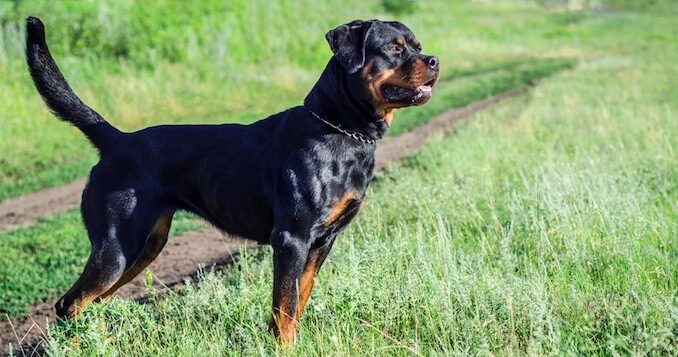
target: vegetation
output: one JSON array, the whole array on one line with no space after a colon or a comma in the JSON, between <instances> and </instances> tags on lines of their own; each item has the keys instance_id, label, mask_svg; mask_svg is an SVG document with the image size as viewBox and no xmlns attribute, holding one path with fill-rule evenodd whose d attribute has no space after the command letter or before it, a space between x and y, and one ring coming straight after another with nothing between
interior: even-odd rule
<instances>
[{"instance_id":1,"label":"vegetation","mask_svg":"<svg viewBox=\"0 0 678 357\"><path fill-rule=\"evenodd\" d=\"M388 135L395 136L412 129L451 107L463 107L475 101L513 89L535 84L539 80L565 69L572 67L576 62L569 59L543 59L541 60L527 60L521 61L513 60L498 64L489 64L484 63L479 66L466 70L458 70L443 76L443 80L436 86L435 100L420 108L401 110L397 111L396 117L391 128L389 128Z\"/></svg>"},{"instance_id":2,"label":"vegetation","mask_svg":"<svg viewBox=\"0 0 678 357\"><path fill-rule=\"evenodd\" d=\"M13 318L26 315L29 307L50 298L55 299L73 284L82 271L88 256L90 246L78 209L72 209L64 213L41 219L38 223L30 227L18 229L2 235L0 239L0 297L0 316L7 316ZM204 228L204 224L196 220L187 214L181 213L174 217L171 236Z\"/></svg>"},{"instance_id":3,"label":"vegetation","mask_svg":"<svg viewBox=\"0 0 678 357\"><path fill-rule=\"evenodd\" d=\"M245 254L231 270L205 272L200 282L144 304L118 299L88 308L81 318L51 326L48 353L54 355L393 354L596 354L678 355L678 155L677 45L671 5L647 12L623 11L570 12L526 2L470 3L419 1L415 12L397 15L418 34L427 52L439 55L444 68L442 80L430 105L397 113L390 135L400 134L443 110L513 87L540 81L530 93L477 116L447 137L438 137L420 151L376 178L360 217L341 235L321 273L299 329L299 341L292 352L279 348L265 328L270 308L271 269L269 247ZM0 93L10 93L12 100L0 100L0 152L16 154L0 156L0 198L82 176L95 157L79 133L48 116L31 87L20 54L19 24L28 12L43 17L57 39L52 47L67 76L86 101L127 131L158 122L247 122L299 102L330 55L319 33L351 18L385 17L381 0L355 2L230 2L204 1L192 11L188 2L137 3L127 2L19 2L16 8L1 2ZM75 210L0 237L0 309L15 315L73 281L86 255L87 242ZM213 49L221 35L229 39L223 58ZM191 218L181 218L180 230L196 229ZM74 40L77 20L82 16L82 41ZM127 29L152 28L137 39Z\"/></svg>"},{"instance_id":4,"label":"vegetation","mask_svg":"<svg viewBox=\"0 0 678 357\"><path fill-rule=\"evenodd\" d=\"M96 154L78 131L53 118L41 102L28 76L23 57L24 18L29 15L39 16L45 21L50 47L65 76L81 97L115 125L125 130L135 130L148 125L166 123L250 122L300 103L317 78L331 54L323 37L325 30L354 18L388 17L379 1L328 1L320 4L306 0L273 4L261 1L202 1L198 3L170 1L138 2L129 0L64 2L32 1L0 2L0 90L0 200L46 187L59 185L83 176L96 161ZM443 73L470 70L489 61L496 64L565 56L569 53L539 53L530 48L516 47L511 39L511 31L523 34L526 39L539 38L540 33L530 34L531 27L560 32L563 14L550 14L547 18L529 17L525 23L512 19L500 19L487 28L469 26L468 20L493 18L494 14L440 2L418 6L415 14L404 13L403 18L421 39L426 51L442 58ZM440 96L449 99L444 93L462 94L463 98L476 99L503 87L504 76L521 77L518 73L506 73L479 88L477 83L439 89ZM449 107L445 101L436 99L427 106L403 112L405 119L392 130L397 133L413 126L407 119L418 122ZM454 19L456 28L441 20L461 11L471 17ZM468 102L457 99L453 104L462 105ZM299 23L299 18L314 19ZM430 13L444 15L431 18ZM452 32L455 43L449 43ZM504 34L504 24L510 31Z\"/></svg>"},{"instance_id":5,"label":"vegetation","mask_svg":"<svg viewBox=\"0 0 678 357\"><path fill-rule=\"evenodd\" d=\"M678 265L678 225L678 168L675 88L665 74L673 70L674 49L638 53L634 47L648 43L627 39L615 57L598 58L540 84L532 93L478 116L451 136L434 140L426 148L379 177L372 187L361 216L339 240L320 276L300 327L299 340L292 353L303 355L347 354L374 355L484 354L671 355L678 353ZM49 352L55 355L136 354L141 355L242 354L286 354L266 331L271 280L270 251L264 250L221 273L206 273L202 282L144 305L122 300L90 308L83 318L52 328ZM600 26L612 26L630 35L650 21L668 27L671 21L626 14L583 23L581 30L600 33ZM591 46L606 46L609 38L588 39Z\"/></svg>"},{"instance_id":6,"label":"vegetation","mask_svg":"<svg viewBox=\"0 0 678 357\"><path fill-rule=\"evenodd\" d=\"M0 262L4 260L8 264L0 264L0 313L13 317L23 316L33 304L43 301L65 291L78 276L87 258L89 245L78 211L74 210L45 219L31 227L0 235L0 245L6 253L0 254ZM399 111L388 135L398 135L409 130L452 107L460 107L484 98L510 89L533 84L540 79L574 65L575 60L531 57L523 55L484 61L470 66L460 66L444 72L433 99L427 106ZM0 185L0 198L31 191L46 186L57 185L85 174L96 159L94 149L88 149L82 134L53 118L47 118L49 124L59 126L54 130L75 135L74 141L83 143L83 151L59 165L41 168L32 175L23 174L15 179L9 179ZM80 51L79 46L88 46L77 41L56 42L56 48L63 47L68 51ZM257 108L245 108L240 115L244 122L256 119L252 114ZM40 152L44 160L61 160L60 156L63 152ZM36 105L42 105L29 82L27 88ZM22 161L17 161L17 165L23 165L19 171L31 169ZM44 140L52 140L42 130L38 132ZM104 54L110 46L103 46L97 50ZM88 13L87 7L71 15ZM212 120L219 120L224 114L214 114ZM66 31L63 36L77 36ZM96 25L85 22L83 27ZM29 144L32 139L23 137ZM120 53L130 53L135 51L129 50ZM133 44L124 44L132 49ZM181 121L171 118L166 120ZM15 257L26 257L19 260Z\"/></svg>"}]
</instances>

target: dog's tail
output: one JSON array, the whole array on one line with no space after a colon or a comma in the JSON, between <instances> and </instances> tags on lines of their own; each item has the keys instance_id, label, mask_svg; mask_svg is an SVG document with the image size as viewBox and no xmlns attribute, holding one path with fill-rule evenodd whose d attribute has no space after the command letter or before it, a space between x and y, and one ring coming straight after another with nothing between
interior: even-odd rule
<instances>
[{"instance_id":1,"label":"dog's tail","mask_svg":"<svg viewBox=\"0 0 678 357\"><path fill-rule=\"evenodd\" d=\"M102 152L112 145L123 134L111 125L96 112L81 101L72 90L64 78L50 53L46 43L44 25L37 17L27 17L26 57L30 73L37 89L46 104L56 116L71 123L81 130L98 150Z\"/></svg>"}]
</instances>

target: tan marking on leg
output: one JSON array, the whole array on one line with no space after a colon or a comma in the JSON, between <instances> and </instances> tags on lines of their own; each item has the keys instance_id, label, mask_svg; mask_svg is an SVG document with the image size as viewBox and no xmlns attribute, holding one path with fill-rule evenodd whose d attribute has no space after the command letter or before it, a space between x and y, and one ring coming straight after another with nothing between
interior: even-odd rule
<instances>
[{"instance_id":1,"label":"tan marking on leg","mask_svg":"<svg viewBox=\"0 0 678 357\"><path fill-rule=\"evenodd\" d=\"M304 269L300 278L299 288L300 292L299 302L298 303L296 313L296 320L298 321L307 303L311 293L317 276L334 243L334 238L329 244L329 246L313 250L310 251Z\"/></svg>"},{"instance_id":2,"label":"tan marking on leg","mask_svg":"<svg viewBox=\"0 0 678 357\"><path fill-rule=\"evenodd\" d=\"M148 237L144 249L140 255L130 268L128 268L116 284L98 298L97 301L105 300L109 298L120 288L132 280L144 270L149 265L155 260L166 244L168 235L171 225L173 213L162 215L156 222L151 232Z\"/></svg>"},{"instance_id":3,"label":"tan marking on leg","mask_svg":"<svg viewBox=\"0 0 678 357\"><path fill-rule=\"evenodd\" d=\"M114 285L114 282L107 285L98 286L93 290L84 292L80 297L76 298L73 302L67 309L66 318L70 319L75 317L81 314L83 309L92 302L96 300L99 296L107 291L110 287ZM72 288L75 290L77 290L81 288L77 285Z\"/></svg>"},{"instance_id":4,"label":"tan marking on leg","mask_svg":"<svg viewBox=\"0 0 678 357\"><path fill-rule=\"evenodd\" d=\"M304 308L307 303L309 298L315 281L314 280L318 273L318 258L317 254L310 253L305 266L305 267L299 280L299 299L296 310L295 318L299 321Z\"/></svg>"},{"instance_id":5,"label":"tan marking on leg","mask_svg":"<svg viewBox=\"0 0 678 357\"><path fill-rule=\"evenodd\" d=\"M358 199L357 195L353 193L347 192L338 200L333 204L331 208L327 218L325 222L325 226L328 227L334 223L339 219L346 209L349 204L354 201Z\"/></svg>"},{"instance_id":6,"label":"tan marking on leg","mask_svg":"<svg viewBox=\"0 0 678 357\"><path fill-rule=\"evenodd\" d=\"M274 296L274 303L273 314L269 323L269 329L273 330L274 335L280 344L290 346L294 341L294 335L296 328L296 323L297 321L293 315L292 311L291 302L289 299L289 293L279 292L278 296Z\"/></svg>"}]
</instances>

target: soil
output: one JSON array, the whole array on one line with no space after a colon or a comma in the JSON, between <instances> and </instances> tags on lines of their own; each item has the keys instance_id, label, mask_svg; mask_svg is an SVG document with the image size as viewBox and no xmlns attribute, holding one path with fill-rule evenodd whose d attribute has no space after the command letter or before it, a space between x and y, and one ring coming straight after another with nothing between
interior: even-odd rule
<instances>
[{"instance_id":1,"label":"soil","mask_svg":"<svg viewBox=\"0 0 678 357\"><path fill-rule=\"evenodd\" d=\"M6 231L16 229L16 228L29 226L35 223L39 217L50 215L62 212L79 204L82 192L87 181L84 177L62 186L44 189L25 195L13 198L0 202L0 233Z\"/></svg>"},{"instance_id":2,"label":"soil","mask_svg":"<svg viewBox=\"0 0 678 357\"><path fill-rule=\"evenodd\" d=\"M474 114L508 98L516 96L527 91L528 87L522 87L513 89L485 99L480 101L474 102L464 107L450 110L430 120L424 124L408 132L406 132L396 137L388 137L378 144L376 152L376 156L375 171L383 170L389 164L398 161L408 154L421 148L429 137L438 133L444 133L451 129L456 123L465 118L469 118Z\"/></svg>"},{"instance_id":3,"label":"soil","mask_svg":"<svg viewBox=\"0 0 678 357\"><path fill-rule=\"evenodd\" d=\"M157 290L162 291L170 289L188 279L195 279L198 267L224 266L233 261L239 250L257 246L239 239L228 237L213 228L199 232L192 232L170 239L167 245L158 258L149 267L154 277L154 284ZM382 170L389 164L399 160L409 153L422 147L429 136L449 130L458 122L503 100L524 93L528 88L517 88L473 103L465 107L451 110L440 115L411 131L398 136L384 139L377 147L375 170ZM0 203L0 232L31 225L40 217L61 212L78 205L86 180L80 179L67 185L38 191L27 195L10 199ZM33 306L27 316L13 321L4 319L0 323L0 354L4 355L9 353L9 342L13 344L14 354L21 354L20 349L26 355L41 353L43 341L46 337L46 322L53 322L55 318L53 307L55 300ZM139 300L144 300L148 291L145 287L143 273L118 291L117 296Z\"/></svg>"},{"instance_id":4,"label":"soil","mask_svg":"<svg viewBox=\"0 0 678 357\"><path fill-rule=\"evenodd\" d=\"M225 265L233 261L240 250L258 246L239 239L231 238L214 229L209 229L199 232L191 232L170 239L164 249L159 256L148 268L153 275L153 285L156 290L162 293L188 280L195 280L198 267L217 267ZM43 341L46 337L46 322L54 323L56 317L54 307L55 301L50 301L33 307L27 317L11 321L0 322L0 356L9 353L9 342L13 344L15 355L20 344L25 354L29 355L34 351L41 351ZM137 278L121 288L116 295L141 301L147 297L148 290L144 283L144 274L140 274Z\"/></svg>"}]
</instances>

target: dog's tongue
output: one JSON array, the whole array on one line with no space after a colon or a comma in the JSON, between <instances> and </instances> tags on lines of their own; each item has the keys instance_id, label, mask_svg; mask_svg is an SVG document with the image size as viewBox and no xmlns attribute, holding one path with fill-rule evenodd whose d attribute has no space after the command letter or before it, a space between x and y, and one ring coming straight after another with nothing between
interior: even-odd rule
<instances>
[{"instance_id":1,"label":"dog's tongue","mask_svg":"<svg viewBox=\"0 0 678 357\"><path fill-rule=\"evenodd\" d=\"M424 94L428 94L431 93L432 89L430 85L422 85L417 87L417 91Z\"/></svg>"}]
</instances>

